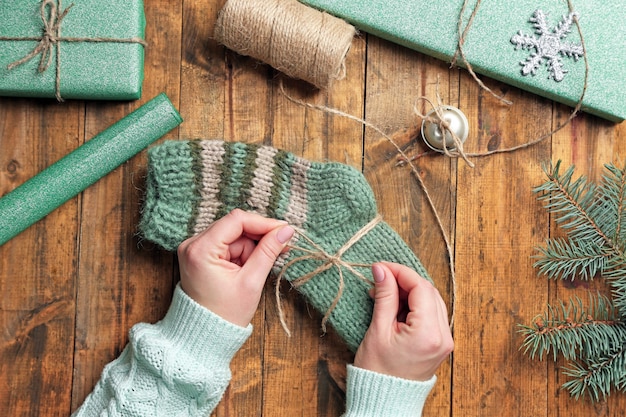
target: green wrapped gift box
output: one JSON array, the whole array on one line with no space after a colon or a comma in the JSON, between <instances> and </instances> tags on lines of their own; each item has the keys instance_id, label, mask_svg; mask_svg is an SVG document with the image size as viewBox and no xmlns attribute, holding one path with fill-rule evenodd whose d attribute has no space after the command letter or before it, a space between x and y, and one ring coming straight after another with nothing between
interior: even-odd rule
<instances>
[{"instance_id":1,"label":"green wrapped gift box","mask_svg":"<svg viewBox=\"0 0 626 417\"><path fill-rule=\"evenodd\" d=\"M126 100L140 99L143 79L145 18L142 0L74 0L74 2L57 0L0 0L0 91L0 95L7 96L37 97L67 99Z\"/></svg>"},{"instance_id":2,"label":"green wrapped gift box","mask_svg":"<svg viewBox=\"0 0 626 417\"><path fill-rule=\"evenodd\" d=\"M473 22L466 35L463 49L468 61L476 72L573 107L579 100L585 84L585 63L583 57L574 58L573 53L581 41L576 25L566 22L570 11L567 0L518 0L514 1L486 0L480 3ZM464 0L431 1L427 0L299 0L309 5L326 11L350 22L362 30L442 60L451 61L457 49L459 37L457 28ZM626 29L626 8L623 0L572 0L573 9L577 13L584 41L589 70L582 110L613 121L620 121L626 118ZM523 75L524 64L540 53L534 44L539 44L545 56L537 58L535 70ZM477 0L470 0L467 5L463 18L463 28L476 6ZM539 10L544 14L543 18L534 14ZM461 59L457 59L457 64L463 66Z\"/></svg>"}]
</instances>

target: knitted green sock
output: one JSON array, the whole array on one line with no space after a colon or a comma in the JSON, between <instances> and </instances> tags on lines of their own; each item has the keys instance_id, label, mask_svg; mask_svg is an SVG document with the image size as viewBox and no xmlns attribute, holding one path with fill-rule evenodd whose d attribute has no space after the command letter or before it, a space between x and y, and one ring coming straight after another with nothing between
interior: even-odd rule
<instances>
[{"instance_id":1,"label":"knitted green sock","mask_svg":"<svg viewBox=\"0 0 626 417\"><path fill-rule=\"evenodd\" d=\"M175 250L183 240L199 232L235 208L256 212L268 217L286 220L302 232L292 244L298 249L291 249L275 263L275 271L282 273L330 323L353 351L357 349L370 323L373 303L368 294L369 284L362 279L372 280L370 265L378 261L389 261L409 265L425 278L430 279L422 264L394 230L384 222L377 220L377 208L371 188L360 172L344 164L311 162L272 147L210 140L197 141L167 141L149 150L146 199L139 228L144 237L170 250Z\"/></svg>"}]
</instances>

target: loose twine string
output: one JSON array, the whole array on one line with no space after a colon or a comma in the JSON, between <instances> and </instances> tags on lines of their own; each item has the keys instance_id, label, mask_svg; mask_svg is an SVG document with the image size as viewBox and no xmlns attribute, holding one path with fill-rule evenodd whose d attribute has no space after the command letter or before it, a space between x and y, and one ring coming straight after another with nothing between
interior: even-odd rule
<instances>
[{"instance_id":1,"label":"loose twine string","mask_svg":"<svg viewBox=\"0 0 626 417\"><path fill-rule=\"evenodd\" d=\"M52 63L53 56L52 51L53 46L56 45L56 57L55 96L59 102L64 101L61 96L61 53L60 42L129 43L138 43L145 47L147 45L145 41L140 38L135 37L131 38L115 38L97 37L93 38L79 37L61 37L61 27L63 20L74 5L74 2L62 11L62 0L45 0L41 2L40 13L43 24L43 31L41 36L35 37L12 37L0 36L0 41L38 41L37 45L26 56L13 62L8 65L7 69L11 70L29 61L38 55L42 55L38 66L38 72L43 73L49 68ZM46 11L49 6L49 12Z\"/></svg>"},{"instance_id":2,"label":"loose twine string","mask_svg":"<svg viewBox=\"0 0 626 417\"><path fill-rule=\"evenodd\" d=\"M456 51L451 61L451 65L455 66L459 55L459 53L467 70L480 87L502 103L508 105L513 105L512 101L508 100L497 94L487 86L481 80L474 71L472 66L466 58L463 47L465 43L466 37L473 22L482 1L483 0L477 0L473 10L464 29L462 29L463 19L470 0L465 0L462 6L457 24L458 42Z\"/></svg>"},{"instance_id":3,"label":"loose twine string","mask_svg":"<svg viewBox=\"0 0 626 417\"><path fill-rule=\"evenodd\" d=\"M588 85L589 66L584 38L578 19L574 14L573 20L577 28L583 50L585 68L583 88L577 104L566 121L550 131L531 141L510 147L477 153L466 153L463 149L463 144L459 137L450 129L450 124L444 121L440 110L441 100L437 90L437 96L438 106L425 96L418 97L413 108L415 115L423 121L434 123L440 128L444 138L442 153L449 157L461 157L471 168L475 165L468 159L474 157L483 157L501 153L510 153L531 147L542 142L564 128L574 119L581 108ZM428 189L412 161L416 159L408 156L391 136L375 125L361 118L331 107L306 102L295 98L286 93L281 79L279 79L279 86L281 93L292 102L307 108L343 117L357 122L373 130L385 139L396 149L401 164L407 164L422 191L436 222L445 244L449 260L448 264L450 272L452 286L450 328L453 329L455 320L456 309L457 287L454 252L448 235ZM469 0L465 0L460 13L458 26L459 38L457 51L469 72L481 88L505 104L512 103L496 94L481 81L471 68L471 64L467 60L463 51L463 46L465 39L482 0L478 0L465 28L461 30L463 18ZM416 110L419 101L423 101L431 106L435 116L428 116ZM447 134L452 137L455 149L447 150L446 141ZM571 0L567 0L569 11L573 13L574 9Z\"/></svg>"},{"instance_id":4,"label":"loose twine string","mask_svg":"<svg viewBox=\"0 0 626 417\"><path fill-rule=\"evenodd\" d=\"M280 283L291 266L302 261L322 261L322 264L312 271L291 281L292 287L296 289L302 286L321 273L334 267L338 270L339 282L338 291L329 307L325 313L321 322L322 331L326 334L326 324L341 298L345 287L343 269L347 270L370 287L374 286L373 282L356 269L357 267L364 268L370 268L371 264L349 262L342 259L343 255L356 243L379 224L382 220L382 216L378 215L359 230L333 254L329 254L300 228L294 228L299 237L305 240L313 249L295 245L288 245L288 250L305 253L292 259L283 266L276 280L275 289L275 296L281 325L290 338L291 333L286 321L280 295Z\"/></svg>"}]
</instances>

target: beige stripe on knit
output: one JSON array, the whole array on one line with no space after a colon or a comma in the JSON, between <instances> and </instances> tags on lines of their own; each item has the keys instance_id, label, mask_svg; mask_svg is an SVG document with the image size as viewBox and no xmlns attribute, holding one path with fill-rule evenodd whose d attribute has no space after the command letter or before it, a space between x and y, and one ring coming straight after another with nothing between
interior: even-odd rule
<instances>
[{"instance_id":1,"label":"beige stripe on knit","mask_svg":"<svg viewBox=\"0 0 626 417\"><path fill-rule=\"evenodd\" d=\"M250 207L254 208L254 211L264 216L267 216L267 208L270 202L273 183L273 171L275 164L274 158L278 151L275 147L262 146L257 149L257 157L255 161L256 168L254 172L254 176L252 180L252 186L250 190L250 196L247 201Z\"/></svg>"},{"instance_id":2,"label":"beige stripe on knit","mask_svg":"<svg viewBox=\"0 0 626 417\"><path fill-rule=\"evenodd\" d=\"M200 195L200 202L197 208L198 212L194 229L194 234L199 233L207 228L215 219L215 217L222 203L216 199L219 191L220 177L220 167L223 163L223 158L225 153L224 142L213 140L206 140L200 142L201 149L200 154L202 181L199 191Z\"/></svg>"},{"instance_id":3,"label":"beige stripe on knit","mask_svg":"<svg viewBox=\"0 0 626 417\"><path fill-rule=\"evenodd\" d=\"M311 168L311 163L305 159L297 158L292 167L291 186L289 197L289 202L284 217L290 224L299 228L303 226L306 221L308 208L307 199L307 171Z\"/></svg>"},{"instance_id":4,"label":"beige stripe on knit","mask_svg":"<svg viewBox=\"0 0 626 417\"><path fill-rule=\"evenodd\" d=\"M305 159L297 158L292 167L291 187L289 201L287 209L284 215L284 219L290 224L299 228L303 226L306 221L308 209L307 200L307 171L311 168L311 163ZM274 271L279 272L285 265L291 252L285 252L279 256L274 265ZM296 235L290 243L293 245L298 239Z\"/></svg>"}]
</instances>

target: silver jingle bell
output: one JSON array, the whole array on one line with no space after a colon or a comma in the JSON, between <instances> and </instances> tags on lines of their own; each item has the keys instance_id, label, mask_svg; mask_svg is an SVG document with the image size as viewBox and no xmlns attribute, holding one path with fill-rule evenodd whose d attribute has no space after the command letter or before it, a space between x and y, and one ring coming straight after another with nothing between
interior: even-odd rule
<instances>
[{"instance_id":1,"label":"silver jingle bell","mask_svg":"<svg viewBox=\"0 0 626 417\"><path fill-rule=\"evenodd\" d=\"M449 131L445 132L445 141L446 149L451 151L455 149L455 144L452 136L450 132L454 132L459 139L461 143L464 143L468 136L469 132L469 125L468 120L464 114L458 108L445 105L437 108L441 114L443 120L447 122L449 126ZM431 149L441 152L444 148L443 143L444 135L439 125L428 120L430 118L438 118L436 109L432 109L426 116L422 123L421 132L425 142Z\"/></svg>"}]
</instances>

